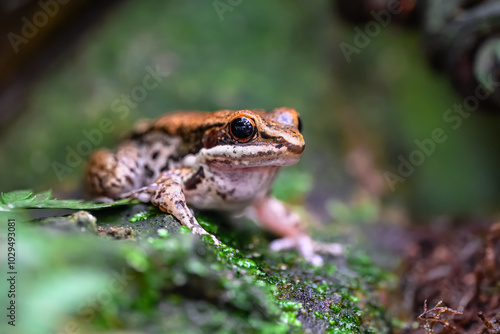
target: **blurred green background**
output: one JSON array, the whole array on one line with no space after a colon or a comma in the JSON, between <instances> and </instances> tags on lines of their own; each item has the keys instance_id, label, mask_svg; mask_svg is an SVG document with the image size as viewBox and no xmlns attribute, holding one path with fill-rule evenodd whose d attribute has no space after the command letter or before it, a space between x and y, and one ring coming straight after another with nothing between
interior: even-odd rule
<instances>
[{"instance_id":1,"label":"blurred green background","mask_svg":"<svg viewBox=\"0 0 500 334\"><path fill-rule=\"evenodd\" d=\"M115 130L103 135L103 141L92 148L115 145L130 129L137 119L155 117L167 112L182 109L204 110L288 107L296 108L302 115L307 148L296 169L314 174L315 187L309 201L350 198L360 181L351 174L348 156L362 146L372 155L377 177L383 180L385 171L397 173L400 155L407 158L417 147L413 141L429 138L434 128L442 128L448 137L404 183L397 183L395 191L385 189L386 201L405 207L418 216L442 214L482 214L494 212L499 196L498 119L496 115L477 113L466 119L456 131L442 119L446 110L463 101L453 90L448 80L429 68L418 31L405 29L393 23L383 30L348 63L339 46L343 42L352 44L355 34L352 24L346 23L337 15L331 1L242 1L220 16L212 1L126 1L86 34L84 39L42 78L29 96L23 113L1 133L0 160L1 192L30 187L39 191L51 188L61 197L81 197L81 179L84 162L78 163L58 177L54 169L54 162L65 164L68 148L75 149L86 138L82 132L99 128L99 123L104 117L111 120ZM141 84L150 67L169 73L145 98L127 112L113 112L113 103Z\"/></svg>"}]
</instances>

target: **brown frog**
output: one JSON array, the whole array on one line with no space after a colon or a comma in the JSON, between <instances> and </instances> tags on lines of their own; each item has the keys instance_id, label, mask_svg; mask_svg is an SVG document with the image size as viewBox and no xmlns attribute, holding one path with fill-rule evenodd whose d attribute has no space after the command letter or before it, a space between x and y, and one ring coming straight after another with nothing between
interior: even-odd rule
<instances>
[{"instance_id":1,"label":"brown frog","mask_svg":"<svg viewBox=\"0 0 500 334\"><path fill-rule=\"evenodd\" d=\"M298 114L294 109L282 107L269 112L262 110L222 110L214 112L203 112L183 111L164 115L155 120L139 123L132 135L120 145L115 153L105 149L97 150L90 158L86 172L86 187L89 193L95 196L117 198L136 198L145 202L149 201L163 211L171 214L194 233L199 235L208 234L199 224L189 208L220 210L246 216L260 222L264 227L282 238L271 242L271 250L296 249L310 262L317 265L322 264L322 258L315 253L320 250L335 254L341 253L342 249L339 244L321 244L314 241L306 233L298 216L283 203L270 195L270 188L280 168L297 162L306 146L301 132L301 122ZM217 245L218 240L212 236Z\"/></svg>"}]
</instances>

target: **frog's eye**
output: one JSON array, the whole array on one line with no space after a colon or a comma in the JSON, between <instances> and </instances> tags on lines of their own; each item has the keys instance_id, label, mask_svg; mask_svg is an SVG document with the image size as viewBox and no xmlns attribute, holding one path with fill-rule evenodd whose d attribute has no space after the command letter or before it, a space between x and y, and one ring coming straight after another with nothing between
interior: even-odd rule
<instances>
[{"instance_id":1,"label":"frog's eye","mask_svg":"<svg viewBox=\"0 0 500 334\"><path fill-rule=\"evenodd\" d=\"M301 118L299 116L298 118L298 130L301 134L302 132L302 127L303 127Z\"/></svg>"},{"instance_id":2,"label":"frog's eye","mask_svg":"<svg viewBox=\"0 0 500 334\"><path fill-rule=\"evenodd\" d=\"M240 142L246 142L250 140L253 136L255 132L255 124L253 120L249 118L245 117L240 117L233 120L230 124L230 133L232 137L236 140Z\"/></svg>"}]
</instances>

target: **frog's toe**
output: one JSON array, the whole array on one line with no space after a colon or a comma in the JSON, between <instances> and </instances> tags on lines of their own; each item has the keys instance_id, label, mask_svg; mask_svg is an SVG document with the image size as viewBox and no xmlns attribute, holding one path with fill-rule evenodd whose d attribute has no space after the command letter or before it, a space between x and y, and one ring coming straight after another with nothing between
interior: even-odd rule
<instances>
[{"instance_id":1,"label":"frog's toe","mask_svg":"<svg viewBox=\"0 0 500 334\"><path fill-rule=\"evenodd\" d=\"M295 237L286 237L275 240L271 242L270 247L271 251L280 251L290 249L296 249L305 260L313 265L318 266L322 265L323 261L322 257L315 253L315 242L307 235L302 235Z\"/></svg>"},{"instance_id":2,"label":"frog's toe","mask_svg":"<svg viewBox=\"0 0 500 334\"><path fill-rule=\"evenodd\" d=\"M313 258L307 259L306 257L306 260L310 263L315 266L319 266L323 265L324 262L322 257L320 255L316 254L315 254L311 257Z\"/></svg>"},{"instance_id":3,"label":"frog's toe","mask_svg":"<svg viewBox=\"0 0 500 334\"><path fill-rule=\"evenodd\" d=\"M150 202L151 196L149 193L139 193L136 197L136 199L144 203L146 203Z\"/></svg>"},{"instance_id":4,"label":"frog's toe","mask_svg":"<svg viewBox=\"0 0 500 334\"><path fill-rule=\"evenodd\" d=\"M219 245L222 243L213 235L211 233L210 235L214 243L214 245L218 246Z\"/></svg>"},{"instance_id":5,"label":"frog's toe","mask_svg":"<svg viewBox=\"0 0 500 334\"><path fill-rule=\"evenodd\" d=\"M196 226L192 228L192 233L198 235L207 235L211 237L213 241L216 246L221 244L221 243L214 235L209 233L204 229L200 226Z\"/></svg>"},{"instance_id":6,"label":"frog's toe","mask_svg":"<svg viewBox=\"0 0 500 334\"><path fill-rule=\"evenodd\" d=\"M150 202L151 198L151 194L158 188L157 184L153 183L153 184L124 193L120 195L120 198L123 198L136 199L142 202L146 203Z\"/></svg>"},{"instance_id":7,"label":"frog's toe","mask_svg":"<svg viewBox=\"0 0 500 334\"><path fill-rule=\"evenodd\" d=\"M331 255L336 256L342 255L344 252L344 246L338 243L328 243L316 242L315 240L314 245L314 251L318 253L327 254Z\"/></svg>"},{"instance_id":8,"label":"frog's toe","mask_svg":"<svg viewBox=\"0 0 500 334\"><path fill-rule=\"evenodd\" d=\"M285 237L283 238L277 239L271 242L270 245L270 249L273 251L281 251L294 248L296 244L296 242L293 238Z\"/></svg>"}]
</instances>

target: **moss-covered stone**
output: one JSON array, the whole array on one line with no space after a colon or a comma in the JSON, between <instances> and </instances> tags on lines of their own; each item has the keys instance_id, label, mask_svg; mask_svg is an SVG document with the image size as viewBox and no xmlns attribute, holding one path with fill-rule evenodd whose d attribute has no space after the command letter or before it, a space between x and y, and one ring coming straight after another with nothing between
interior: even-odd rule
<instances>
[{"instance_id":1,"label":"moss-covered stone","mask_svg":"<svg viewBox=\"0 0 500 334\"><path fill-rule=\"evenodd\" d=\"M50 299L57 301L50 309L51 315L43 320L35 309L27 308L24 318L34 318L37 325L23 328L25 332L42 333L61 330L67 327L94 330L120 330L180 333L391 333L391 323L377 298L376 288L389 277L386 273L372 263L370 257L360 251L348 249L343 257L324 256L325 264L320 267L311 266L293 251L279 253L269 252L269 242L273 237L248 220L231 223L223 216L212 213L196 213L197 219L206 230L216 235L222 244L215 247L211 238L194 236L173 217L145 204L113 207L90 213L82 211L65 217L46 218L27 224L20 222L18 227L22 233L23 249L31 250L31 255L19 259L26 281L22 285L36 287L18 302L23 304ZM336 236L334 230L321 230L322 240L334 240ZM46 281L48 267L54 273L57 284ZM127 240L117 241L101 235ZM43 286L51 286L52 290L46 291ZM66 231L91 233L68 233L62 236Z\"/></svg>"},{"instance_id":2,"label":"moss-covered stone","mask_svg":"<svg viewBox=\"0 0 500 334\"><path fill-rule=\"evenodd\" d=\"M272 253L267 250L270 236L250 222L244 222L240 225L232 226L221 216L208 214L197 214L200 224L224 243L216 248L209 237L202 239L193 235L175 219L150 206L140 204L123 209L112 209L98 212L99 224L109 227L118 221L114 226L133 229L137 233L138 243L128 244L124 256L127 263L136 273L135 287L113 307L117 308L120 327L136 329L146 326L171 333L218 332L300 333L308 329L313 332L344 333L388 333L392 327L372 290L384 277L383 272L372 264L366 255L348 251L347 257L326 257L324 267L314 267L304 262L296 252ZM115 324L102 316L95 320L106 328L116 328Z\"/></svg>"}]
</instances>

